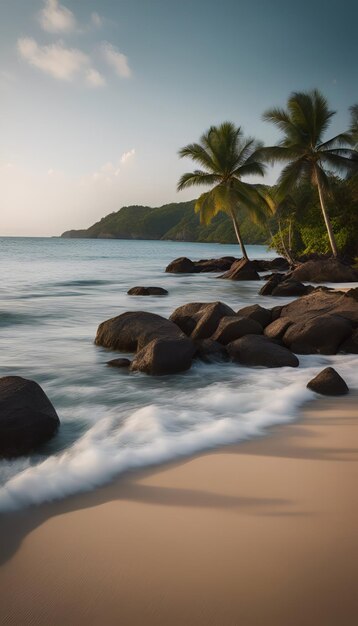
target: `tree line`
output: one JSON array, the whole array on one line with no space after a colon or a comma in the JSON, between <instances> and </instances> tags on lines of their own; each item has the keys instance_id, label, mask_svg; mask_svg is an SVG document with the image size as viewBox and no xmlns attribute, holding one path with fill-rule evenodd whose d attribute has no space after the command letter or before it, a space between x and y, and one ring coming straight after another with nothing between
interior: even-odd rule
<instances>
[{"instance_id":1,"label":"tree line","mask_svg":"<svg viewBox=\"0 0 358 626\"><path fill-rule=\"evenodd\" d=\"M229 122L210 127L199 140L180 149L178 156L191 158L200 168L182 175L178 183L178 190L200 185L210 187L209 191L202 193L195 204L195 211L199 213L201 224L209 224L218 213L223 211L230 216L244 258L248 258L240 227L241 216L249 214L253 220L269 227L274 221L276 227L272 237L272 245L294 263L293 252L306 244L306 251L322 253L326 252L327 240L334 257L348 252L353 228L353 239L357 240L358 174L358 103L350 108L351 121L349 129L327 140L326 135L335 111L331 110L325 97L317 90L305 92L293 92L289 97L285 108L275 107L268 110L263 114L263 120L275 125L280 132L280 138L275 146L267 146L252 137L245 137L241 127ZM283 166L276 185L272 188L262 184L246 182L249 176L264 177L268 165L278 163ZM325 241L314 235L318 216L318 207L326 230Z\"/></svg>"}]
</instances>

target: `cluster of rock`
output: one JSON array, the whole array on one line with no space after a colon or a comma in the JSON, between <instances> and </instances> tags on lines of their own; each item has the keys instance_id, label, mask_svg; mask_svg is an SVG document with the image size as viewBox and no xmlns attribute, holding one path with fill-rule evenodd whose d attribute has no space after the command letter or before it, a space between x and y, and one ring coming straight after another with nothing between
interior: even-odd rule
<instances>
[{"instance_id":1,"label":"cluster of rock","mask_svg":"<svg viewBox=\"0 0 358 626\"><path fill-rule=\"evenodd\" d=\"M205 260L193 261L186 257L181 257L174 260L168 265L165 271L168 273L182 274L180 273L228 272L232 269L233 273L240 263L242 268L246 267L255 271L259 279L257 272L274 271L285 271L289 269L289 265L286 259L280 257L270 260L259 260L249 261L245 259L240 259L230 256L221 257L221 258ZM247 280L242 277L237 280ZM229 279L229 275L224 277Z\"/></svg>"},{"instance_id":2,"label":"cluster of rock","mask_svg":"<svg viewBox=\"0 0 358 626\"><path fill-rule=\"evenodd\" d=\"M313 287L304 285L303 282L317 283L332 282L358 282L358 273L355 269L339 260L332 258L307 261L290 270L287 260L281 257L271 260L260 260L236 259L232 257L223 257L218 259L202 260L195 262L185 257L181 257L171 262L166 268L166 272L179 273L224 272L219 278L237 281L268 280L267 284L260 290L260 295L295 296L305 295L311 291ZM264 272L272 272L268 275L259 276Z\"/></svg>"},{"instance_id":3,"label":"cluster of rock","mask_svg":"<svg viewBox=\"0 0 358 626\"><path fill-rule=\"evenodd\" d=\"M284 306L267 309L255 304L236 311L222 302L185 304L174 311L169 319L147 312L128 312L106 321L99 326L95 340L96 344L113 350L136 353L130 365L130 370L137 370L156 375L177 373L189 369L194 358L222 359L226 358L244 365L269 367L298 366L299 362L296 354L335 354L339 352L358 353L358 314L357 289L344 293L319 289Z\"/></svg>"}]
</instances>

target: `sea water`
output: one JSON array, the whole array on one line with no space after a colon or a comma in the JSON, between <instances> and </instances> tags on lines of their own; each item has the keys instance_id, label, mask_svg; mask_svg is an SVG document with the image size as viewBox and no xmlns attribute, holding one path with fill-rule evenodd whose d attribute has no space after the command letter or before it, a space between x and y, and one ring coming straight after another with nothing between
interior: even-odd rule
<instances>
[{"instance_id":1,"label":"sea water","mask_svg":"<svg viewBox=\"0 0 358 626\"><path fill-rule=\"evenodd\" d=\"M334 365L352 387L358 387L358 357L354 355L320 356L300 356L300 368L249 368L229 363L209 364L196 361L189 371L173 376L154 377L107 367L106 361L121 355L94 345L96 330L100 322L129 310L145 310L168 317L177 306L194 301L206 302L221 300L236 310L244 306L258 302L267 308L288 302L293 298L258 297L260 283L217 280L217 274L176 275L164 273L165 267L174 258L185 255L194 260L230 255L239 256L239 246L157 241L100 240L71 240L55 238L1 238L0 243L1 271L0 332L0 376L15 375L33 379L41 385L57 410L61 423L58 434L35 454L13 460L0 460L0 512L56 499L95 488L126 471L164 462L226 444L238 442L263 434L270 425L296 420L301 405L315 395L306 388L306 383L325 366ZM136 285L165 287L170 295L163 297L129 297L126 291ZM247 246L251 258L269 258L274 255L262 246Z\"/></svg>"}]
</instances>

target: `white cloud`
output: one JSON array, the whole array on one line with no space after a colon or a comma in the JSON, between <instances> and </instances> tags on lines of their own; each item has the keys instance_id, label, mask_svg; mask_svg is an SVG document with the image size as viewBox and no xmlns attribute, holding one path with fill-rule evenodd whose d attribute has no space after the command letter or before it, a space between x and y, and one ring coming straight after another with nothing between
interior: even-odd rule
<instances>
[{"instance_id":1,"label":"white cloud","mask_svg":"<svg viewBox=\"0 0 358 626\"><path fill-rule=\"evenodd\" d=\"M127 152L124 152L116 164L111 161L109 161L102 165L99 169L92 173L91 179L96 182L104 182L108 183L115 182L121 172L121 168L120 166L125 164L131 159L135 156L135 150L134 148ZM82 177L82 184L85 183L87 184L88 176Z\"/></svg>"},{"instance_id":2,"label":"white cloud","mask_svg":"<svg viewBox=\"0 0 358 626\"><path fill-rule=\"evenodd\" d=\"M134 148L129 151L123 153L120 160L121 164L124 164L129 160L135 157L135 150Z\"/></svg>"},{"instance_id":3,"label":"white cloud","mask_svg":"<svg viewBox=\"0 0 358 626\"><path fill-rule=\"evenodd\" d=\"M117 75L123 78L129 78L131 75L131 71L128 62L128 58L122 53L114 46L108 42L104 42L101 47L102 54L107 63L113 68Z\"/></svg>"},{"instance_id":4,"label":"white cloud","mask_svg":"<svg viewBox=\"0 0 358 626\"><path fill-rule=\"evenodd\" d=\"M87 85L95 88L103 86L107 83L103 75L98 71L94 68L90 67L86 72L86 75L85 80Z\"/></svg>"},{"instance_id":5,"label":"white cloud","mask_svg":"<svg viewBox=\"0 0 358 626\"><path fill-rule=\"evenodd\" d=\"M109 161L103 165L96 171L92 175L92 180L96 182L101 182L106 181L104 182L109 183L118 178L120 172L120 168L115 164ZM87 184L88 177L83 177L81 183L83 184Z\"/></svg>"},{"instance_id":6,"label":"white cloud","mask_svg":"<svg viewBox=\"0 0 358 626\"><path fill-rule=\"evenodd\" d=\"M60 80L70 81L89 64L89 57L79 49L72 49L64 47L62 42L45 46L39 46L33 38L22 38L18 40L18 49L22 57L30 64Z\"/></svg>"},{"instance_id":7,"label":"white cloud","mask_svg":"<svg viewBox=\"0 0 358 626\"><path fill-rule=\"evenodd\" d=\"M93 12L91 15L91 22L94 27L99 28L103 25L103 20L101 16L96 12Z\"/></svg>"},{"instance_id":8,"label":"white cloud","mask_svg":"<svg viewBox=\"0 0 358 626\"><path fill-rule=\"evenodd\" d=\"M39 20L42 27L45 31L52 33L64 33L73 31L76 27L76 20L74 14L70 10L59 3L58 0L45 0L45 5L39 15Z\"/></svg>"}]
</instances>

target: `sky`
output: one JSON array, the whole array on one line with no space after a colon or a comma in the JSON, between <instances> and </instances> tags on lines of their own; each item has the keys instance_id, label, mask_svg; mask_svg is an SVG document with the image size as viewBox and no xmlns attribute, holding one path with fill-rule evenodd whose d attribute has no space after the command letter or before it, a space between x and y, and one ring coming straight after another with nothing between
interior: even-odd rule
<instances>
[{"instance_id":1,"label":"sky","mask_svg":"<svg viewBox=\"0 0 358 626\"><path fill-rule=\"evenodd\" d=\"M54 236L73 228L85 228L105 215L126 205L140 204L158 206L195 197L194 189L177 193L176 186L180 174L191 169L191 164L178 158L178 148L195 140L211 125L230 120L241 126L245 133L272 144L278 140L277 131L261 118L263 111L274 105L284 106L290 92L317 88L322 91L337 114L332 120L330 135L346 130L349 122L348 107L358 101L358 3L353 0L91 0L0 0L0 236ZM272 168L263 182L274 183L278 171Z\"/></svg>"}]
</instances>

